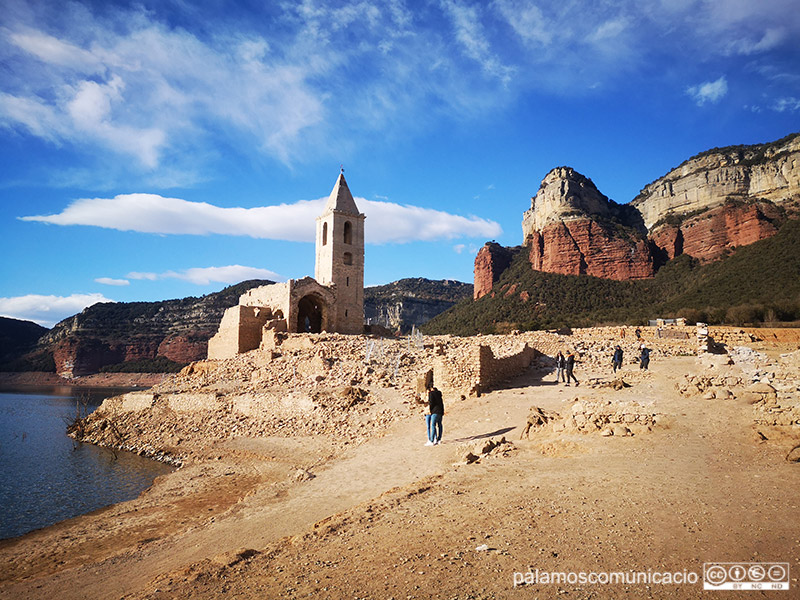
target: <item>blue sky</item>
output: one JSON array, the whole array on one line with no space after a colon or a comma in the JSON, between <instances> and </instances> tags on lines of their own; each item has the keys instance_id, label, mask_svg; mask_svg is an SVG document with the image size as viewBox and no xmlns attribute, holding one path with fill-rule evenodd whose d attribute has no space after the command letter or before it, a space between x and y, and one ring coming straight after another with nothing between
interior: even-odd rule
<instances>
[{"instance_id":1,"label":"blue sky","mask_svg":"<svg viewBox=\"0 0 800 600\"><path fill-rule=\"evenodd\" d=\"M471 281L474 253L488 239L512 246L521 243L521 216L548 170L566 164L593 179L601 191L618 202L629 202L641 188L693 154L715 146L771 141L800 129L800 3L796 0L683 0L549 1L495 0L240 2L34 2L0 1L0 314L50 325L96 301L157 300L205 294L252 276L282 280L313 274L313 223L343 164L350 188L366 218L366 284L374 285L415 276Z\"/></svg>"}]
</instances>

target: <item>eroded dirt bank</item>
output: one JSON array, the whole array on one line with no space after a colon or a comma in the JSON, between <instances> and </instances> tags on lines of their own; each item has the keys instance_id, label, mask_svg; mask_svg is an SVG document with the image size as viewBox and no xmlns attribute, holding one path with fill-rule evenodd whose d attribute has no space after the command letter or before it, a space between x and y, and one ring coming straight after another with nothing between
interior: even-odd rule
<instances>
[{"instance_id":1,"label":"eroded dirt bank","mask_svg":"<svg viewBox=\"0 0 800 600\"><path fill-rule=\"evenodd\" d=\"M700 597L703 585L625 585L616 587L556 585L514 586L514 574L530 571L690 571L702 574L703 562L762 561L790 562L795 591L800 567L799 465L785 458L800 439L798 432L798 355L765 347L702 359L685 355L684 342L647 340L654 350L650 371L641 372L628 351L622 376L610 374L607 331L547 341L565 348L581 348L583 355L576 371L580 387L557 385L547 356L500 389L463 399L447 395L444 444L426 448L421 406L413 399L412 367L401 377L362 362L360 380L341 378L348 387L366 390L369 395L351 403L331 385L299 413L284 412L278 420L237 421L239 429L175 412L180 431L163 414L139 421L141 440L171 439L185 466L158 481L139 498L0 544L0 596L11 598L287 598L310 597L353 598L629 598ZM533 405L552 421L533 427L528 439L518 439ZM297 392L316 377L312 372L285 392Z\"/></svg>"}]
</instances>

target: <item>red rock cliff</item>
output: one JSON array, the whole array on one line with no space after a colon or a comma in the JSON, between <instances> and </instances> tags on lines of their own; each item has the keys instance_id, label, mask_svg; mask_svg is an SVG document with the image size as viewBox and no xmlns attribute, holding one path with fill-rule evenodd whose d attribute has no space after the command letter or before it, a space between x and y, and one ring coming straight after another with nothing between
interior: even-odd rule
<instances>
[{"instance_id":1,"label":"red rock cliff","mask_svg":"<svg viewBox=\"0 0 800 600\"><path fill-rule=\"evenodd\" d=\"M770 202L753 202L744 204L728 203L690 218L677 225L666 225L656 228L652 235L653 242L665 253L666 258L670 259L682 253L698 258L702 262L710 262L716 260L735 247L748 245L774 235L785 218L779 208Z\"/></svg>"},{"instance_id":2,"label":"red rock cliff","mask_svg":"<svg viewBox=\"0 0 800 600\"><path fill-rule=\"evenodd\" d=\"M531 265L534 270L564 274L583 274L619 280L647 278L654 275L654 263L640 215L632 208L615 203L601 193L590 179L567 167L558 167L547 174L523 219L523 236L528 247Z\"/></svg>"},{"instance_id":3,"label":"red rock cliff","mask_svg":"<svg viewBox=\"0 0 800 600\"><path fill-rule=\"evenodd\" d=\"M502 246L494 242L488 242L480 250L476 256L474 270L474 283L473 296L475 300L485 295L491 291L493 285L499 278L501 273L506 270L511 263L513 256L513 252L509 249Z\"/></svg>"},{"instance_id":4,"label":"red rock cliff","mask_svg":"<svg viewBox=\"0 0 800 600\"><path fill-rule=\"evenodd\" d=\"M750 244L774 235L785 220L800 216L800 134L792 134L780 140L765 144L717 148L698 154L644 188L632 202L622 205L610 200L599 191L591 180L569 167L556 167L546 175L523 218L523 238L533 270L565 274L583 274L619 280L650 278L665 262L686 253L704 262L717 260L733 248ZM475 299L487 293L504 269L500 249L482 249L475 263Z\"/></svg>"},{"instance_id":5,"label":"red rock cliff","mask_svg":"<svg viewBox=\"0 0 800 600\"><path fill-rule=\"evenodd\" d=\"M576 275L582 274L617 280L639 279L652 277L654 273L653 258L647 240L641 237L629 237L620 235L612 229L590 219L583 219L551 224L545 227L542 232L531 232L529 258L533 269L547 272Z\"/></svg>"}]
</instances>

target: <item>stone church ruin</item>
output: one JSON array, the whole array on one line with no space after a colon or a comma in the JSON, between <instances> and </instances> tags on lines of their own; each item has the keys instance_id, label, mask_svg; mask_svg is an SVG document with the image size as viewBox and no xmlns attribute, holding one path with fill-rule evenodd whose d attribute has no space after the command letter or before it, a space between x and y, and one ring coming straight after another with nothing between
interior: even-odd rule
<instances>
[{"instance_id":1,"label":"stone church ruin","mask_svg":"<svg viewBox=\"0 0 800 600\"><path fill-rule=\"evenodd\" d=\"M342 172L339 176L322 213L316 220L316 247L315 276L254 288L241 296L237 305L227 309L220 323L218 332L208 341L208 359L225 359L258 348L265 334L272 335L277 332L362 334L364 330L364 229L365 215L359 212Z\"/></svg>"}]
</instances>

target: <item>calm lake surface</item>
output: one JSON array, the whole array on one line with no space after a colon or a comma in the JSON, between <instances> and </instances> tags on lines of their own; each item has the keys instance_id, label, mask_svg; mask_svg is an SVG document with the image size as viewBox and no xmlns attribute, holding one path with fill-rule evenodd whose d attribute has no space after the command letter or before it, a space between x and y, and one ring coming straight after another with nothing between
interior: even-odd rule
<instances>
[{"instance_id":1,"label":"calm lake surface","mask_svg":"<svg viewBox=\"0 0 800 600\"><path fill-rule=\"evenodd\" d=\"M0 539L12 537L115 503L135 498L158 476L170 472L172 467L126 452L112 451L87 444L79 444L66 435L66 425L76 415L76 398L88 398L88 411L92 412L106 398L128 390L58 387L28 388L0 388Z\"/></svg>"}]
</instances>

